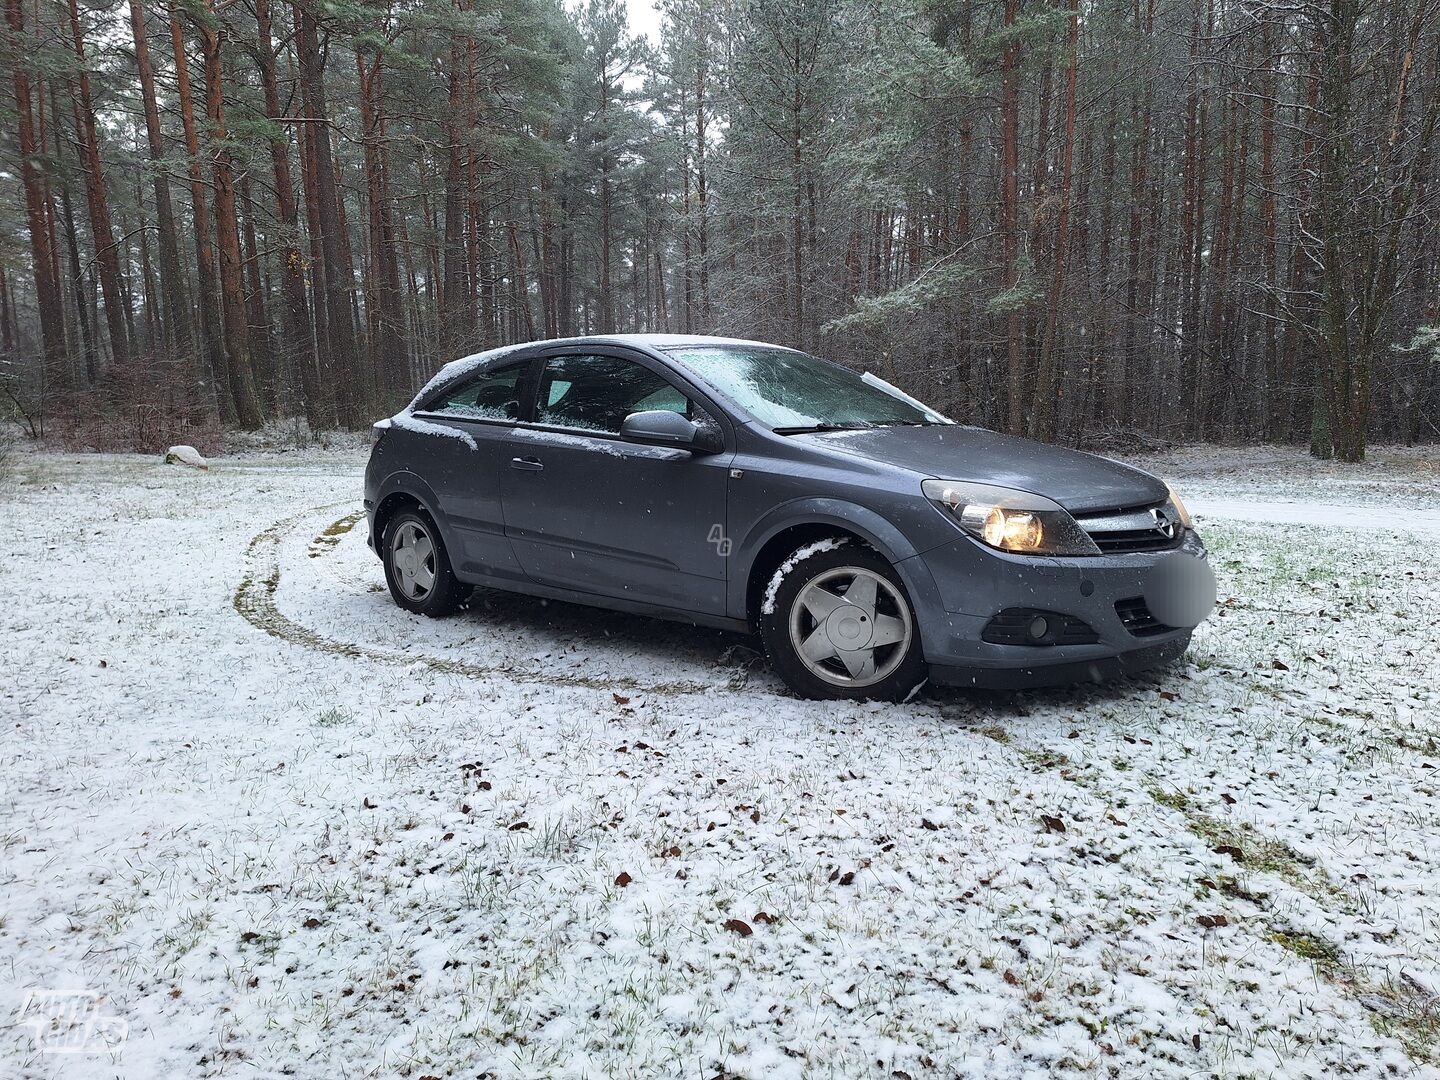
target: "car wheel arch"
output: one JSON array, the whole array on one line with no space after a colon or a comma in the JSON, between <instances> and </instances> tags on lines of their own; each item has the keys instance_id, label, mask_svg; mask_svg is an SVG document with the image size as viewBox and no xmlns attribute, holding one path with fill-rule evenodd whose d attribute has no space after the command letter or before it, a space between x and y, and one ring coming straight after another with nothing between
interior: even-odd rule
<instances>
[{"instance_id":1,"label":"car wheel arch","mask_svg":"<svg viewBox=\"0 0 1440 1080\"><path fill-rule=\"evenodd\" d=\"M385 534L385 529L390 519L401 510L414 507L424 511L436 524L442 535L442 540L449 545L450 539L446 532L441 515L437 512L438 502L432 489L419 477L412 473L398 473L386 478L377 497L372 519L372 539L377 552Z\"/></svg>"},{"instance_id":2,"label":"car wheel arch","mask_svg":"<svg viewBox=\"0 0 1440 1080\"><path fill-rule=\"evenodd\" d=\"M731 612L755 624L764 590L774 572L789 554L805 544L829 537L847 537L874 549L895 567L915 603L913 582L902 563L916 553L904 536L887 520L868 508L833 500L815 500L809 505L781 507L756 525L737 553L744 572L731 577Z\"/></svg>"}]
</instances>

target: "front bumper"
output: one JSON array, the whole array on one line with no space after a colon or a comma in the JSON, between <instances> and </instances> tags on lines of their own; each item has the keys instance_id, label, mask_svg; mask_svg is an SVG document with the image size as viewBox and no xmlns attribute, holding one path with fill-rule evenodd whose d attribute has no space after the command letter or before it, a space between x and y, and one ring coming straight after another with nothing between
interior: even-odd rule
<instances>
[{"instance_id":1,"label":"front bumper","mask_svg":"<svg viewBox=\"0 0 1440 1080\"><path fill-rule=\"evenodd\" d=\"M1192 530L1178 548L1161 552L1074 558L1038 558L996 552L965 536L908 559L900 566L917 610L924 654L934 681L949 685L1012 688L1098 681L1134 674L1174 660L1184 653L1193 634L1190 628L1161 629L1141 635L1130 631L1115 604L1142 595L1147 572L1160 560L1178 550L1204 559L1206 549ZM1099 639L1096 643L1037 646L984 642L982 635L993 616L1008 608L1030 608L1084 619Z\"/></svg>"},{"instance_id":2,"label":"front bumper","mask_svg":"<svg viewBox=\"0 0 1440 1080\"><path fill-rule=\"evenodd\" d=\"M1110 681L1117 678L1134 676L1177 659L1184 654L1191 641L1191 631L1180 631L1157 644L1088 660L1063 661L1047 659L1045 663L1010 667L970 667L931 664L929 670L930 681L939 685L988 689L1028 689Z\"/></svg>"}]
</instances>

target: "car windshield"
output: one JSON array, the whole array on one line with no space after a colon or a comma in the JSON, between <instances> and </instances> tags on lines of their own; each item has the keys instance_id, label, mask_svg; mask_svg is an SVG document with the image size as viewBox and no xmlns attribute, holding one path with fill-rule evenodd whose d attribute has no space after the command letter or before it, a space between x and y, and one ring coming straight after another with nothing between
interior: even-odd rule
<instances>
[{"instance_id":1,"label":"car windshield","mask_svg":"<svg viewBox=\"0 0 1440 1080\"><path fill-rule=\"evenodd\" d=\"M689 346L672 350L670 354L763 423L780 433L895 425L948 424L940 414L902 396L886 384L806 354L775 346Z\"/></svg>"}]
</instances>

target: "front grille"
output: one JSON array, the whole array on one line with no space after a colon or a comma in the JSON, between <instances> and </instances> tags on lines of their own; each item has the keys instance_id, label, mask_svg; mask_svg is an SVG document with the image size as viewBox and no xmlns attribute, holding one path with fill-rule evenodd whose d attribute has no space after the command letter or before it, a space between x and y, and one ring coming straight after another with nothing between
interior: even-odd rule
<instances>
[{"instance_id":1,"label":"front grille","mask_svg":"<svg viewBox=\"0 0 1440 1080\"><path fill-rule=\"evenodd\" d=\"M1158 620L1151 612L1142 596L1116 601L1115 608L1117 615L1122 623L1131 634L1138 637L1148 637L1164 633L1174 629Z\"/></svg>"},{"instance_id":2,"label":"front grille","mask_svg":"<svg viewBox=\"0 0 1440 1080\"><path fill-rule=\"evenodd\" d=\"M1038 646L1094 644L1100 640L1097 632L1084 621L1076 617L1050 611L1026 608L1006 608L992 618L982 632L982 640L992 644ZM1037 619L1045 619L1045 632L1038 637L1033 635L1032 629Z\"/></svg>"},{"instance_id":3,"label":"front grille","mask_svg":"<svg viewBox=\"0 0 1440 1080\"><path fill-rule=\"evenodd\" d=\"M1092 516L1081 516L1076 519L1102 553L1109 554L1162 551L1177 547L1182 543L1184 531L1166 504L1158 504L1151 507Z\"/></svg>"},{"instance_id":4,"label":"front grille","mask_svg":"<svg viewBox=\"0 0 1440 1080\"><path fill-rule=\"evenodd\" d=\"M1091 533L1092 538L1102 553L1119 553L1146 552L1164 550L1177 546L1180 542L1178 538L1169 536L1157 529L1129 530L1108 533Z\"/></svg>"}]
</instances>

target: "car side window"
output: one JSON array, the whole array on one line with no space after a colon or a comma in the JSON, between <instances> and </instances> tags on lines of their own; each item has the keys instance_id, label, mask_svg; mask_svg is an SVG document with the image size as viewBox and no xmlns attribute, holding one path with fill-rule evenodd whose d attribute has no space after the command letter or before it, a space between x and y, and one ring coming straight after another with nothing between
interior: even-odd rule
<instances>
[{"instance_id":1,"label":"car side window","mask_svg":"<svg viewBox=\"0 0 1440 1080\"><path fill-rule=\"evenodd\" d=\"M692 405L685 395L661 375L634 361L614 356L588 355L552 357L546 360L541 380L537 423L618 435L626 415L639 411L665 410L691 416Z\"/></svg>"},{"instance_id":2,"label":"car side window","mask_svg":"<svg viewBox=\"0 0 1440 1080\"><path fill-rule=\"evenodd\" d=\"M461 382L432 402L424 411L460 418L499 421L513 420L518 418L522 379L526 364L518 364L499 370L484 372Z\"/></svg>"}]
</instances>

